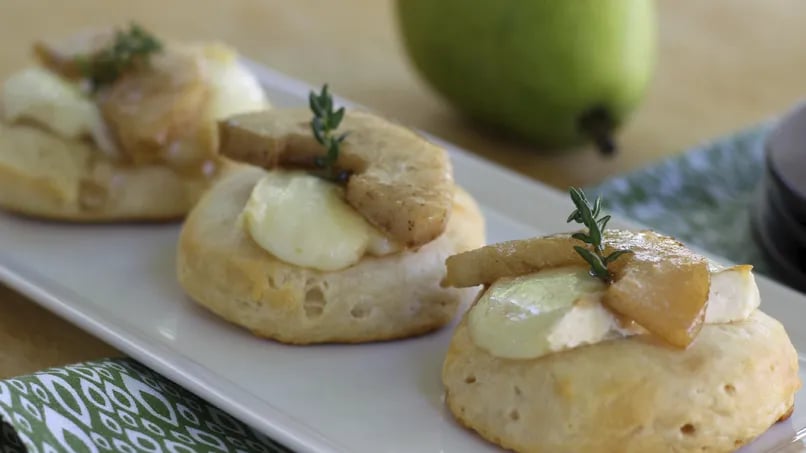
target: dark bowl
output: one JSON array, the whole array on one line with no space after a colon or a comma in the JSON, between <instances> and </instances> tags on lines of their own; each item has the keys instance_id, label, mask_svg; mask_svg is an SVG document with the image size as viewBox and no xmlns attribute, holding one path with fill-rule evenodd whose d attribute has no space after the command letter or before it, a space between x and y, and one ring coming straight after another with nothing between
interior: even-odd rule
<instances>
[{"instance_id":1,"label":"dark bowl","mask_svg":"<svg viewBox=\"0 0 806 453\"><path fill-rule=\"evenodd\" d=\"M794 247L786 247L774 232L769 231L770 222L767 209L763 206L770 206L761 195L751 216L753 235L769 263L771 270L778 279L797 290L806 293L806 263L804 259L805 255L802 251L798 252Z\"/></svg>"},{"instance_id":2,"label":"dark bowl","mask_svg":"<svg viewBox=\"0 0 806 453\"><path fill-rule=\"evenodd\" d=\"M785 196L783 196L779 189L773 185L767 183L766 188L765 206L757 206L757 208L766 211L767 220L773 224L771 230L778 231L780 238L784 241L782 245L790 246L806 250L806 224L798 220L793 216L793 212L789 208Z\"/></svg>"},{"instance_id":3,"label":"dark bowl","mask_svg":"<svg viewBox=\"0 0 806 453\"><path fill-rule=\"evenodd\" d=\"M758 188L752 214L752 228L755 239L765 254L772 270L782 281L806 293L806 103L800 105L783 117L766 138L764 147L765 157L765 169Z\"/></svg>"},{"instance_id":4,"label":"dark bowl","mask_svg":"<svg viewBox=\"0 0 806 453\"><path fill-rule=\"evenodd\" d=\"M806 104L802 104L782 118L778 125L771 131L765 142L766 182L768 189L773 192L780 206L798 223L803 224L806 229Z\"/></svg>"}]
</instances>

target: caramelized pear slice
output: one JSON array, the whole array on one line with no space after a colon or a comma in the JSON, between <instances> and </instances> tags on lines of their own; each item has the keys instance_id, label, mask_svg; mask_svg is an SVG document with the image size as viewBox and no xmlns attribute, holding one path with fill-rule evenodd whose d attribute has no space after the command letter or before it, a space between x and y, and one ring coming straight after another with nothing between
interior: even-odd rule
<instances>
[{"instance_id":1,"label":"caramelized pear slice","mask_svg":"<svg viewBox=\"0 0 806 453\"><path fill-rule=\"evenodd\" d=\"M169 49L152 57L150 65L126 73L112 85L103 89L99 94L99 104L104 117L117 139L125 155L135 164L166 163L176 168L189 168L215 154L215 124L208 116L209 85L206 81L204 70L204 60L200 50L193 48Z\"/></svg>"},{"instance_id":2,"label":"caramelized pear slice","mask_svg":"<svg viewBox=\"0 0 806 453\"><path fill-rule=\"evenodd\" d=\"M442 234L448 221L453 203L454 186L450 162L446 151L408 129L370 114L357 111L347 111L337 133L347 133L335 166L352 173L345 186L345 198L366 220L398 242L414 247L428 243ZM266 168L312 166L315 157L325 153L310 131L311 112L306 109L273 109L266 111L237 115L219 123L220 137L219 152L226 157Z\"/></svg>"},{"instance_id":3,"label":"caramelized pear slice","mask_svg":"<svg viewBox=\"0 0 806 453\"><path fill-rule=\"evenodd\" d=\"M672 238L648 231L636 232L613 230L606 232L604 242L609 249L629 249L634 253L623 256L610 265L614 280L604 295L603 302L613 310L633 320L657 336L676 347L687 347L700 331L704 320L710 284L710 275L707 259L694 253Z\"/></svg>"},{"instance_id":4,"label":"caramelized pear slice","mask_svg":"<svg viewBox=\"0 0 806 453\"><path fill-rule=\"evenodd\" d=\"M573 239L566 233L551 236L509 241L490 245L451 256L446 260L447 272L442 284L451 287L470 287L480 285L490 285L501 278L518 276L549 268L577 265L583 266L587 264L573 248L573 245L582 245L580 241Z\"/></svg>"},{"instance_id":5,"label":"caramelized pear slice","mask_svg":"<svg viewBox=\"0 0 806 453\"><path fill-rule=\"evenodd\" d=\"M634 253L624 255L608 266L614 278L604 297L604 303L616 313L639 324L655 335L675 346L685 347L694 339L702 326L707 303L710 280L707 260L689 250L674 239L649 231L636 232L619 230L607 230L604 241L607 255L617 249L629 249ZM586 264L572 247L582 243L566 234L540 238L512 241L487 246L450 257L446 260L447 272L443 285L465 287L492 283L500 278L517 276L547 268Z\"/></svg>"}]
</instances>

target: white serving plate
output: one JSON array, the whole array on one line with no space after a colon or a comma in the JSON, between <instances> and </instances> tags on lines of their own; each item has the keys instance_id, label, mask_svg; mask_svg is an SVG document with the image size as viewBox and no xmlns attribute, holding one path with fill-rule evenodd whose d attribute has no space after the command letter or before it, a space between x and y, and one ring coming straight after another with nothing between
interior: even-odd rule
<instances>
[{"instance_id":1,"label":"white serving plate","mask_svg":"<svg viewBox=\"0 0 806 453\"><path fill-rule=\"evenodd\" d=\"M174 254L179 225L133 225L103 226L45 223L0 214L0 280L43 306L111 344L294 450L324 452L392 452L453 453L497 451L494 447L455 424L443 405L439 370L453 327L416 339L367 345L295 347L262 340L218 319L186 299L174 278ZM572 207L566 195L494 165L446 144L452 155L457 180L477 198L487 218L488 243L570 229L564 222ZM806 297L759 276L763 309L783 322L798 350L806 352ZM806 425L806 392L800 393L793 418L776 426L743 452L780 451L806 451L800 443L792 444ZM305 104L310 86L253 64L276 107Z\"/></svg>"}]
</instances>

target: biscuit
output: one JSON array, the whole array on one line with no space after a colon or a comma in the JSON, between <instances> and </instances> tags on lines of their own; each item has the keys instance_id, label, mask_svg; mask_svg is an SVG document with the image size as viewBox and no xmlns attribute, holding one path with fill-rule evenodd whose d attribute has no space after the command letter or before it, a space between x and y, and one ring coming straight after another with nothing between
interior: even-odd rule
<instances>
[{"instance_id":1,"label":"biscuit","mask_svg":"<svg viewBox=\"0 0 806 453\"><path fill-rule=\"evenodd\" d=\"M257 245L239 223L239 216L254 186L267 172L256 167L242 166L217 182L200 201L187 218L179 240L177 269L179 282L190 297L214 313L261 336L287 343L300 344L331 342L351 343L393 339L422 334L442 327L454 317L460 304L472 300L476 292L475 288L458 289L440 287L440 281L445 273L444 260L452 254L478 247L484 243L483 219L474 200L462 190L457 188L454 207L447 229L442 235L418 249L405 251L382 257L365 256L356 264L340 271L326 272L296 266L279 260Z\"/></svg>"},{"instance_id":2,"label":"biscuit","mask_svg":"<svg viewBox=\"0 0 806 453\"><path fill-rule=\"evenodd\" d=\"M9 125L0 122L0 207L24 215L52 219L85 222L102 222L132 220L154 221L173 220L184 217L209 184L206 177L199 175L183 176L166 166L154 165L127 166L109 158L89 144L64 139L39 128L22 124Z\"/></svg>"},{"instance_id":3,"label":"biscuit","mask_svg":"<svg viewBox=\"0 0 806 453\"><path fill-rule=\"evenodd\" d=\"M485 438L506 448L521 452L581 453L678 452L726 452L735 450L761 434L777 421L788 416L800 385L797 355L781 323L757 310L747 319L738 323L705 325L695 341L685 351L669 347L648 336L635 336L608 341L528 360L508 360L495 357L473 344L465 321L461 322L454 335L445 359L442 376L448 407L461 424L476 431Z\"/></svg>"}]
</instances>

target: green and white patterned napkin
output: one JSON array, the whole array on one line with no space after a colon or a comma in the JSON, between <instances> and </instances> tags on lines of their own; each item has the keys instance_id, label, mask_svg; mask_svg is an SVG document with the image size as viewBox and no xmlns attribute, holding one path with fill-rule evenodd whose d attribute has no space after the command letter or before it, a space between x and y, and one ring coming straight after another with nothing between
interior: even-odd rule
<instances>
[{"instance_id":1,"label":"green and white patterned napkin","mask_svg":"<svg viewBox=\"0 0 806 453\"><path fill-rule=\"evenodd\" d=\"M93 452L147 452L184 453L207 452L249 452L280 453L288 450L167 379L133 360L123 359L111 359L46 370L30 375L0 382L0 417L4 421L0 435L0 453L26 452L30 453Z\"/></svg>"},{"instance_id":2,"label":"green and white patterned napkin","mask_svg":"<svg viewBox=\"0 0 806 453\"><path fill-rule=\"evenodd\" d=\"M769 274L769 265L752 236L750 214L756 195L756 190L764 170L764 139L771 125L765 124L703 146L657 164L624 176L612 179L597 187L589 189L593 194L602 196L604 208L625 217L632 219L660 232L673 236L686 243L734 262L752 264L756 272Z\"/></svg>"},{"instance_id":3,"label":"green and white patterned napkin","mask_svg":"<svg viewBox=\"0 0 806 453\"><path fill-rule=\"evenodd\" d=\"M22 452L39 453L64 452L284 452L288 450L170 381L132 360L112 359L43 371L32 375L0 382L0 417L4 421L0 435L0 453ZM768 127L762 126L697 149L654 166L613 180L589 190L606 199L608 209L730 260L753 264L761 273L768 269L750 234L749 207L762 172L763 153L761 143Z\"/></svg>"}]
</instances>

